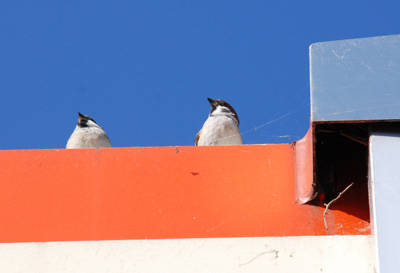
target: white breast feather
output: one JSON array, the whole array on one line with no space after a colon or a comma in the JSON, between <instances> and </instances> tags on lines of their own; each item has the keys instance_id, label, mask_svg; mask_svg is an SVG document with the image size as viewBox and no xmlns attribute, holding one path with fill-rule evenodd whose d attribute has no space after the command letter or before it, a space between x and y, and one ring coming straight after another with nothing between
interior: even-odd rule
<instances>
[{"instance_id":1,"label":"white breast feather","mask_svg":"<svg viewBox=\"0 0 400 273\"><path fill-rule=\"evenodd\" d=\"M107 135L103 129L99 127L90 127L82 128L77 126L68 141L66 147L68 149L94 148L112 147L109 139Z\"/></svg>"},{"instance_id":2,"label":"white breast feather","mask_svg":"<svg viewBox=\"0 0 400 273\"><path fill-rule=\"evenodd\" d=\"M242 139L241 134L235 121L232 117L226 116L209 116L209 117L204 124L202 129L200 138L199 139L198 146L219 145L238 145L242 144Z\"/></svg>"}]
</instances>

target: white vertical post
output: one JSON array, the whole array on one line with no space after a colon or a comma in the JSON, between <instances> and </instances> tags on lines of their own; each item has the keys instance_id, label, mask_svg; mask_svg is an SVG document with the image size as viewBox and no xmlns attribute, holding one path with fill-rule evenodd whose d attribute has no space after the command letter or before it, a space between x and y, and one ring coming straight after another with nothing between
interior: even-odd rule
<instances>
[{"instance_id":1,"label":"white vertical post","mask_svg":"<svg viewBox=\"0 0 400 273\"><path fill-rule=\"evenodd\" d=\"M371 211L373 231L376 241L379 272L386 273L395 273L399 272L400 264L399 254L400 244L400 182L400 133L386 132L373 132L370 137L370 161L369 172L371 204Z\"/></svg>"}]
</instances>

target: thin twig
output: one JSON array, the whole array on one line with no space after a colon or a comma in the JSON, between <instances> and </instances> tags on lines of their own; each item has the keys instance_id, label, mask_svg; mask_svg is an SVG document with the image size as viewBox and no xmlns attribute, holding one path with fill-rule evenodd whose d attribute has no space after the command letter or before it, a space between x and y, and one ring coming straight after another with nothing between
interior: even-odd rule
<instances>
[{"instance_id":1,"label":"thin twig","mask_svg":"<svg viewBox=\"0 0 400 273\"><path fill-rule=\"evenodd\" d=\"M326 207L324 212L323 215L325 227L328 235L330 234L329 231L326 219L326 214L331 204L332 204L338 200L354 183L353 181L351 184L346 187L343 191L339 193L337 197L333 199L327 204L325 204Z\"/></svg>"},{"instance_id":2,"label":"thin twig","mask_svg":"<svg viewBox=\"0 0 400 273\"><path fill-rule=\"evenodd\" d=\"M369 140L358 137L349 135L343 132L340 132L341 135L348 138L349 139L358 143L360 143L360 144L368 147L368 141Z\"/></svg>"}]
</instances>

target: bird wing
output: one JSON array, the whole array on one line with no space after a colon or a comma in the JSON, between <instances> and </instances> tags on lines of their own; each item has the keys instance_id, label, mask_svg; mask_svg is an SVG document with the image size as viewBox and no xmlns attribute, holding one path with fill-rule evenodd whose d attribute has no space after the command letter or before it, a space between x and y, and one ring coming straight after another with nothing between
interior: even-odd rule
<instances>
[{"instance_id":1,"label":"bird wing","mask_svg":"<svg viewBox=\"0 0 400 273\"><path fill-rule=\"evenodd\" d=\"M202 128L198 133L195 138L195 146L198 146L198 142L200 137L200 135L202 131Z\"/></svg>"}]
</instances>

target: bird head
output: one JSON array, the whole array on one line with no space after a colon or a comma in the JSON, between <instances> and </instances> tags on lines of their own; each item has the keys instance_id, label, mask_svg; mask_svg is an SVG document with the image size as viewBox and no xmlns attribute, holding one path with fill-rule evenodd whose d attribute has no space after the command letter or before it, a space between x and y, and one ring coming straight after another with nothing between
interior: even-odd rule
<instances>
[{"instance_id":1,"label":"bird head","mask_svg":"<svg viewBox=\"0 0 400 273\"><path fill-rule=\"evenodd\" d=\"M223 100L214 100L210 98L207 98L211 106L210 116L213 115L232 115L237 121L238 126L239 124L239 119L237 114L233 107L230 104Z\"/></svg>"},{"instance_id":2,"label":"bird head","mask_svg":"<svg viewBox=\"0 0 400 273\"><path fill-rule=\"evenodd\" d=\"M77 125L82 128L89 127L100 127L92 118L86 115L84 115L79 112L78 113L79 116Z\"/></svg>"}]
</instances>

